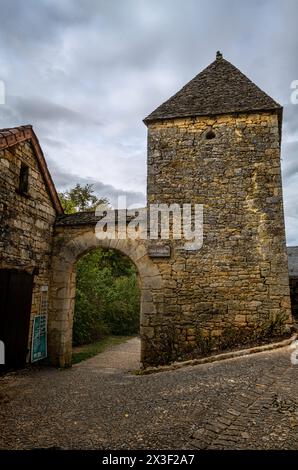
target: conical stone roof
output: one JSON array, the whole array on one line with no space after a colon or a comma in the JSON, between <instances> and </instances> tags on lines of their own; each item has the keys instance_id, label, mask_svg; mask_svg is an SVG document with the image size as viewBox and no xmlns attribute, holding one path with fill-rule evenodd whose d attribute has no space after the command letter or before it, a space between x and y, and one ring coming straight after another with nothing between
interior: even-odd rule
<instances>
[{"instance_id":1,"label":"conical stone roof","mask_svg":"<svg viewBox=\"0 0 298 470\"><path fill-rule=\"evenodd\" d=\"M216 60L213 62L189 82L179 91L156 109L148 116L144 120L145 124L158 120L169 119L181 117L191 117L207 115L214 115L230 113L266 111L273 110L282 110L281 106L257 86L238 69L228 61L223 58L220 52L217 52Z\"/></svg>"}]
</instances>

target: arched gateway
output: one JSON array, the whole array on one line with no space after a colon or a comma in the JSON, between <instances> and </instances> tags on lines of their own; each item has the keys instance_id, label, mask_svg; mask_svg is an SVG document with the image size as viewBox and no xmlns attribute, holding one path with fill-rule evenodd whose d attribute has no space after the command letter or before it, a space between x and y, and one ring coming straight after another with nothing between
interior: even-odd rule
<instances>
[{"instance_id":1,"label":"arched gateway","mask_svg":"<svg viewBox=\"0 0 298 470\"><path fill-rule=\"evenodd\" d=\"M7 356L18 365L30 360L30 350L35 318L43 312L44 319L48 314L48 349L52 364L65 366L71 363L73 313L75 297L75 269L78 258L93 248L104 247L119 250L133 261L138 272L141 292L141 325L142 348L141 359L143 366L156 365L208 354L238 345L252 344L256 341L271 341L277 335L288 334L293 327L285 237L280 158L282 108L218 53L215 60L176 94L147 117L144 121L148 128L147 199L151 216L151 204L175 207L175 222L181 220L181 226L170 223L181 238L159 236L160 240L111 239L101 240L96 237L94 228L98 220L93 213L64 215L37 138L30 126L0 131L0 163L3 185L0 189L0 205L3 213L0 237L0 297L5 300L0 317L0 338L6 345ZM196 246L185 243L187 225L191 226L191 216L185 219L185 206L203 207L203 234ZM49 291L49 309L44 311L42 300ZM20 353L15 357L15 335Z\"/></svg>"},{"instance_id":2,"label":"arched gateway","mask_svg":"<svg viewBox=\"0 0 298 470\"><path fill-rule=\"evenodd\" d=\"M94 233L95 221L85 220L86 215L61 216L56 224L52 265L51 308L49 319L49 343L52 362L62 365L70 364L73 308L75 292L75 264L78 257L92 248L103 246L117 249L128 255L135 264L139 274L142 295L141 306L142 361L144 366L166 363L175 360L209 354L213 351L229 348L235 343L250 344L257 340L268 340L268 330L272 339L275 335L288 334L293 324L291 311L281 183L280 154L282 108L218 53L215 61L145 119L148 129L147 196L148 204L175 205L178 213L184 204L199 205L204 208L203 243L198 249L187 249L181 238L162 241L152 258L151 241L114 240L98 241Z\"/></svg>"},{"instance_id":3,"label":"arched gateway","mask_svg":"<svg viewBox=\"0 0 298 470\"><path fill-rule=\"evenodd\" d=\"M49 355L52 363L61 367L71 365L72 345L72 333L76 280L76 263L78 259L89 251L96 248L107 248L117 250L129 257L136 267L141 295L140 314L141 356L141 363L145 365L151 354L148 345L153 334L152 329L149 325L157 314L156 303L153 298L158 296L158 305L162 305L162 279L158 268L147 255L147 245L146 241L126 239L107 239L101 240L96 237L95 231L96 219L93 213L88 212L66 216L62 216L56 224L52 260L51 277L49 325Z\"/></svg>"}]
</instances>

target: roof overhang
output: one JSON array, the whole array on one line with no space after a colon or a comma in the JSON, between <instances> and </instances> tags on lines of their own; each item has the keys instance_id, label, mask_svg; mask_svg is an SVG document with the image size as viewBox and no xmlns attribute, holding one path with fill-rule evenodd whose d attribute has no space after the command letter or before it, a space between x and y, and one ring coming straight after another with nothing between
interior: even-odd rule
<instances>
[{"instance_id":1,"label":"roof overhang","mask_svg":"<svg viewBox=\"0 0 298 470\"><path fill-rule=\"evenodd\" d=\"M13 128L9 128L0 130L0 150L2 150L16 145L22 142L30 141L32 145L43 177L54 207L58 215L60 215L64 213L62 206L50 173L42 150L37 137L31 125L26 125Z\"/></svg>"}]
</instances>

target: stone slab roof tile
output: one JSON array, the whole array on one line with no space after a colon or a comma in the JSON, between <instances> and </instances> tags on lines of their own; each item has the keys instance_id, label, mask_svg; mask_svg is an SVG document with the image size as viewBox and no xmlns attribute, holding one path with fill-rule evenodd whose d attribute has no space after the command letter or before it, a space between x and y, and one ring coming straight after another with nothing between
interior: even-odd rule
<instances>
[{"instance_id":1,"label":"stone slab roof tile","mask_svg":"<svg viewBox=\"0 0 298 470\"><path fill-rule=\"evenodd\" d=\"M96 215L94 210L79 212L72 214L64 214L57 217L55 225L59 227L68 226L93 225L96 225L97 222L103 218L103 215ZM126 219L127 223L131 221L134 217L130 215L126 215ZM115 222L117 225L118 217L118 210L115 210ZM143 210L146 208L141 208L138 210Z\"/></svg>"},{"instance_id":2,"label":"stone slab roof tile","mask_svg":"<svg viewBox=\"0 0 298 470\"><path fill-rule=\"evenodd\" d=\"M158 120L171 119L181 117L192 117L206 115L214 115L230 113L251 112L275 110L282 110L282 107L256 85L233 65L222 57L221 53L217 52L217 59L196 76L179 91L155 110L143 120L145 124Z\"/></svg>"},{"instance_id":3,"label":"stone slab roof tile","mask_svg":"<svg viewBox=\"0 0 298 470\"><path fill-rule=\"evenodd\" d=\"M95 211L87 211L83 212L80 212L72 214L65 214L58 216L56 222L55 226L65 226L88 225L94 225L103 217L100 217L95 215Z\"/></svg>"}]
</instances>

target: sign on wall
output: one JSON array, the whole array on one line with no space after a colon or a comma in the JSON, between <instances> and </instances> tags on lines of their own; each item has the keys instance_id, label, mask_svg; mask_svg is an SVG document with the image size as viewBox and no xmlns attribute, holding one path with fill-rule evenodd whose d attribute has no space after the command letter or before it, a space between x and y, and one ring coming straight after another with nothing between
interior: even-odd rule
<instances>
[{"instance_id":1,"label":"sign on wall","mask_svg":"<svg viewBox=\"0 0 298 470\"><path fill-rule=\"evenodd\" d=\"M47 357L47 322L48 300L48 286L45 285L41 287L40 298L39 313L40 314L34 317L32 339L31 363L43 359Z\"/></svg>"},{"instance_id":2,"label":"sign on wall","mask_svg":"<svg viewBox=\"0 0 298 470\"><path fill-rule=\"evenodd\" d=\"M33 329L32 340L32 344L31 361L34 362L43 359L47 357L47 315L39 315L34 317Z\"/></svg>"},{"instance_id":3,"label":"sign on wall","mask_svg":"<svg viewBox=\"0 0 298 470\"><path fill-rule=\"evenodd\" d=\"M166 257L170 257L171 255L171 249L169 245L163 244L152 244L152 245L148 247L148 253L149 257L153 258Z\"/></svg>"}]
</instances>

